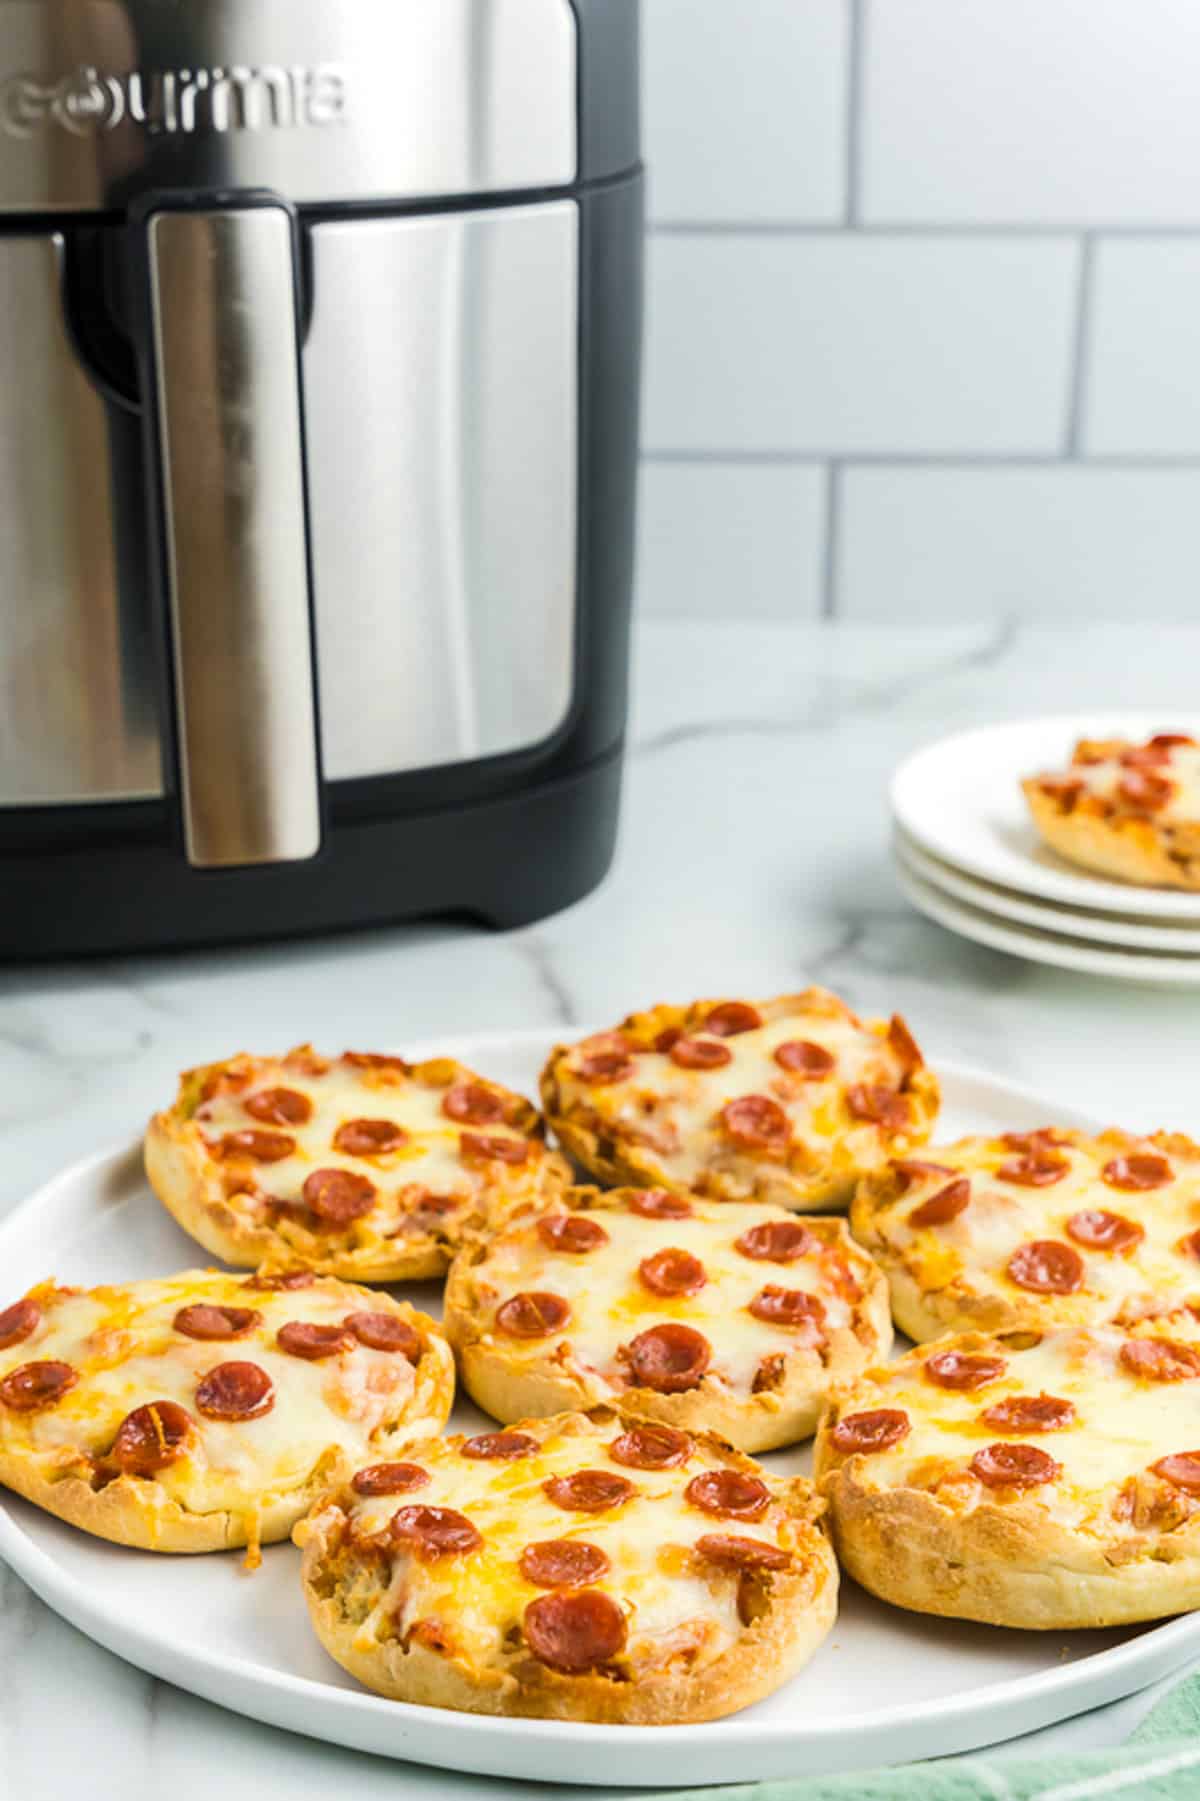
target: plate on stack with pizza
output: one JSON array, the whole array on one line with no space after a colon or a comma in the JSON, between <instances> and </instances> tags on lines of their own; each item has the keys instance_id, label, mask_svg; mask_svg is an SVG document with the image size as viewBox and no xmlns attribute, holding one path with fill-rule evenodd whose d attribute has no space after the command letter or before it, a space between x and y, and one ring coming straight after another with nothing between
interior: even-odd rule
<instances>
[{"instance_id":1,"label":"plate on stack with pizza","mask_svg":"<svg viewBox=\"0 0 1200 1801\"><path fill-rule=\"evenodd\" d=\"M915 907L945 927L982 944L1041 963L1125 980L1200 987L1200 715L1129 712L1017 720L952 735L917 750L896 772L891 787L894 859L900 885Z\"/></svg>"},{"instance_id":2,"label":"plate on stack with pizza","mask_svg":"<svg viewBox=\"0 0 1200 1801\"><path fill-rule=\"evenodd\" d=\"M594 1032L517 1032L408 1050L246 1052L186 1073L143 1137L67 1170L0 1225L7 1293L0 1304L0 1553L42 1598L95 1640L157 1675L260 1720L399 1759L518 1778L651 1787L853 1768L977 1747L1109 1701L1169 1673L1200 1653L1200 1263L1200 1147L1177 1131L1140 1138L967 1070L931 1064L901 1017L862 1020L827 990L761 999L725 996L648 1007Z\"/></svg>"}]
</instances>

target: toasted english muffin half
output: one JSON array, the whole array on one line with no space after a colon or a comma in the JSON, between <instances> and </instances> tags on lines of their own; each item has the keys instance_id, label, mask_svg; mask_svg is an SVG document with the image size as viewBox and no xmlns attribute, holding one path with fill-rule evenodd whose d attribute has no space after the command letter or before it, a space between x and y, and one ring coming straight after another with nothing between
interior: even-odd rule
<instances>
[{"instance_id":1,"label":"toasted english muffin half","mask_svg":"<svg viewBox=\"0 0 1200 1801\"><path fill-rule=\"evenodd\" d=\"M1130 884L1200 890L1200 745L1188 734L1162 732L1141 743L1123 739L1078 741L1068 768L1030 776L1021 785L1035 827L1046 844L1073 864Z\"/></svg>"}]
</instances>

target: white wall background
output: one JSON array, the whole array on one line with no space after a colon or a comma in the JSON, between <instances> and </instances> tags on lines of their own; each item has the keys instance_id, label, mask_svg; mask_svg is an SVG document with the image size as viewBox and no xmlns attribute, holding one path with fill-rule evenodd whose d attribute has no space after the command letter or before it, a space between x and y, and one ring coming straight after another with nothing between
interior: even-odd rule
<instances>
[{"instance_id":1,"label":"white wall background","mask_svg":"<svg viewBox=\"0 0 1200 1801\"><path fill-rule=\"evenodd\" d=\"M968 616L1200 618L1200 0L643 0L645 126L650 185L639 597L648 613L935 621Z\"/></svg>"}]
</instances>

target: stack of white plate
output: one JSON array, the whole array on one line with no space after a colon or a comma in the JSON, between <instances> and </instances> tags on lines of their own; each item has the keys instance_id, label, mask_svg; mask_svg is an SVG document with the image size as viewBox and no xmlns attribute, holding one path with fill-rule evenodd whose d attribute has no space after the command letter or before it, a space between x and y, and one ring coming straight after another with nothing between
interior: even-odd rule
<instances>
[{"instance_id":1,"label":"stack of white plate","mask_svg":"<svg viewBox=\"0 0 1200 1801\"><path fill-rule=\"evenodd\" d=\"M1074 743L1082 737L1143 739L1157 732L1186 732L1200 738L1200 714L1098 713L1014 721L944 738L915 752L895 773L891 790L896 868L904 893L920 911L947 928L980 943L1040 963L1128 980L1200 987L1200 894L1120 883L1069 864L1043 845L1033 827L1020 786L1021 777L1067 766Z\"/></svg>"}]
</instances>

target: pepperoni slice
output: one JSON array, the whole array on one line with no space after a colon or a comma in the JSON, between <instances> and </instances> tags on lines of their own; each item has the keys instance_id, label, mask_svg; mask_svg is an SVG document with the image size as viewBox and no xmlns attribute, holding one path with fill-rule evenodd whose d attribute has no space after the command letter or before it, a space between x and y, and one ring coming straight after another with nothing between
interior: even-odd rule
<instances>
[{"instance_id":1,"label":"pepperoni slice","mask_svg":"<svg viewBox=\"0 0 1200 1801\"><path fill-rule=\"evenodd\" d=\"M377 1191L374 1184L365 1176L349 1170L331 1167L314 1170L306 1179L302 1187L302 1196L307 1206L319 1218L332 1225L345 1226L370 1212L374 1204Z\"/></svg>"},{"instance_id":2,"label":"pepperoni slice","mask_svg":"<svg viewBox=\"0 0 1200 1801\"><path fill-rule=\"evenodd\" d=\"M68 1363L57 1360L41 1360L25 1363L10 1371L0 1382L0 1403L13 1411L30 1412L56 1405L79 1380L78 1372Z\"/></svg>"},{"instance_id":3,"label":"pepperoni slice","mask_svg":"<svg viewBox=\"0 0 1200 1801\"><path fill-rule=\"evenodd\" d=\"M381 1311L358 1311L345 1316L343 1326L365 1347L382 1352L401 1354L412 1363L418 1362L423 1350L423 1343L420 1333L406 1320L396 1315Z\"/></svg>"},{"instance_id":4,"label":"pepperoni slice","mask_svg":"<svg viewBox=\"0 0 1200 1801\"><path fill-rule=\"evenodd\" d=\"M954 1176L956 1172L951 1167L917 1159L898 1159L891 1162L890 1167L894 1174L897 1188L900 1193L905 1193L914 1182L923 1180L930 1175Z\"/></svg>"},{"instance_id":5,"label":"pepperoni slice","mask_svg":"<svg viewBox=\"0 0 1200 1801\"><path fill-rule=\"evenodd\" d=\"M38 1303L27 1297L19 1300L0 1312L0 1350L8 1348L29 1338L41 1322L42 1310Z\"/></svg>"},{"instance_id":6,"label":"pepperoni slice","mask_svg":"<svg viewBox=\"0 0 1200 1801\"><path fill-rule=\"evenodd\" d=\"M705 1374L711 1358L711 1348L706 1338L693 1328L676 1322L668 1322L648 1329L637 1336L628 1347L627 1354L632 1379L636 1385L647 1387L660 1393L679 1393L697 1387Z\"/></svg>"},{"instance_id":7,"label":"pepperoni slice","mask_svg":"<svg viewBox=\"0 0 1200 1801\"><path fill-rule=\"evenodd\" d=\"M994 1488L1009 1487L1024 1489L1043 1485L1055 1479L1061 1472L1061 1465L1042 1449L1031 1445L1001 1442L984 1447L972 1457L969 1468L986 1486Z\"/></svg>"},{"instance_id":8,"label":"pepperoni slice","mask_svg":"<svg viewBox=\"0 0 1200 1801\"><path fill-rule=\"evenodd\" d=\"M546 1292L521 1292L509 1298L498 1309L495 1318L496 1327L506 1335L518 1338L533 1339L549 1336L563 1327L569 1317L570 1310L567 1302L559 1295Z\"/></svg>"},{"instance_id":9,"label":"pepperoni slice","mask_svg":"<svg viewBox=\"0 0 1200 1801\"><path fill-rule=\"evenodd\" d=\"M707 1276L703 1264L692 1253L673 1247L663 1249L642 1260L638 1268L639 1278L645 1288L655 1294L672 1297L696 1294L706 1284Z\"/></svg>"},{"instance_id":10,"label":"pepperoni slice","mask_svg":"<svg viewBox=\"0 0 1200 1801\"><path fill-rule=\"evenodd\" d=\"M764 1095L752 1094L733 1099L721 1109L720 1120L728 1136L742 1148L779 1155L786 1151L790 1140L791 1130L787 1115L777 1102Z\"/></svg>"},{"instance_id":11,"label":"pepperoni slice","mask_svg":"<svg viewBox=\"0 0 1200 1801\"><path fill-rule=\"evenodd\" d=\"M1070 1146L1071 1141L1069 1136L1056 1127L1047 1126L1023 1131L1008 1131L1001 1135L1000 1142L1008 1149L1018 1152L1028 1152L1050 1148Z\"/></svg>"},{"instance_id":12,"label":"pepperoni slice","mask_svg":"<svg viewBox=\"0 0 1200 1801\"><path fill-rule=\"evenodd\" d=\"M768 1284L750 1301L748 1310L756 1318L766 1323L791 1328L804 1330L809 1341L814 1343L822 1339L826 1310L819 1297L806 1292Z\"/></svg>"},{"instance_id":13,"label":"pepperoni slice","mask_svg":"<svg viewBox=\"0 0 1200 1801\"><path fill-rule=\"evenodd\" d=\"M118 1430L109 1453L109 1459L124 1475L151 1477L181 1456L192 1432L192 1419L184 1408L171 1400L160 1400L139 1406L125 1417Z\"/></svg>"},{"instance_id":14,"label":"pepperoni slice","mask_svg":"<svg viewBox=\"0 0 1200 1801\"><path fill-rule=\"evenodd\" d=\"M461 1154L470 1160L481 1161L500 1161L514 1166L523 1164L529 1157L531 1146L525 1138L462 1132L459 1142Z\"/></svg>"},{"instance_id":15,"label":"pepperoni slice","mask_svg":"<svg viewBox=\"0 0 1200 1801\"><path fill-rule=\"evenodd\" d=\"M225 1134L216 1147L217 1154L223 1159L230 1160L246 1159L260 1163L273 1163L291 1156L296 1148L296 1140L287 1134L255 1129L246 1129Z\"/></svg>"},{"instance_id":16,"label":"pepperoni slice","mask_svg":"<svg viewBox=\"0 0 1200 1801\"><path fill-rule=\"evenodd\" d=\"M421 1561L435 1561L443 1557L469 1554L479 1548L484 1542L481 1534L465 1515L451 1508L415 1504L398 1509L392 1517L388 1530L393 1542L412 1550Z\"/></svg>"},{"instance_id":17,"label":"pepperoni slice","mask_svg":"<svg viewBox=\"0 0 1200 1801\"><path fill-rule=\"evenodd\" d=\"M1130 1253L1145 1237L1144 1228L1138 1223L1118 1214L1102 1209L1085 1209L1072 1214L1066 1222L1066 1233L1077 1243L1092 1249L1124 1255Z\"/></svg>"},{"instance_id":18,"label":"pepperoni slice","mask_svg":"<svg viewBox=\"0 0 1200 1801\"><path fill-rule=\"evenodd\" d=\"M267 1372L255 1363L243 1361L229 1361L216 1366L201 1380L196 1392L196 1404L200 1412L210 1418L224 1421L247 1420L261 1417L273 1409L275 1398L274 1386Z\"/></svg>"},{"instance_id":19,"label":"pepperoni slice","mask_svg":"<svg viewBox=\"0 0 1200 1801\"><path fill-rule=\"evenodd\" d=\"M1077 1291L1083 1284L1084 1266L1079 1254L1069 1245L1053 1240L1035 1240L1021 1245L1014 1251L1007 1264L1007 1273L1012 1281L1027 1291L1045 1294L1069 1294Z\"/></svg>"},{"instance_id":20,"label":"pepperoni slice","mask_svg":"<svg viewBox=\"0 0 1200 1801\"><path fill-rule=\"evenodd\" d=\"M995 1403L981 1414L981 1420L990 1428L1006 1432L1042 1432L1064 1429L1075 1420L1075 1406L1068 1400L1042 1394L1037 1396L1012 1396Z\"/></svg>"},{"instance_id":21,"label":"pepperoni slice","mask_svg":"<svg viewBox=\"0 0 1200 1801\"><path fill-rule=\"evenodd\" d=\"M690 1217L693 1212L692 1205L684 1198L662 1189L635 1190L628 1195L627 1205L630 1211L644 1217L677 1220Z\"/></svg>"},{"instance_id":22,"label":"pepperoni slice","mask_svg":"<svg viewBox=\"0 0 1200 1801\"><path fill-rule=\"evenodd\" d=\"M882 1408L845 1415L832 1429L831 1438L835 1448L844 1454L878 1452L887 1449L901 1441L911 1431L911 1423L906 1413L899 1409Z\"/></svg>"},{"instance_id":23,"label":"pepperoni slice","mask_svg":"<svg viewBox=\"0 0 1200 1801\"><path fill-rule=\"evenodd\" d=\"M1188 1345L1161 1338L1129 1339L1121 1346L1120 1363L1130 1374L1148 1380L1167 1382L1194 1379L1200 1375L1200 1351Z\"/></svg>"},{"instance_id":24,"label":"pepperoni slice","mask_svg":"<svg viewBox=\"0 0 1200 1801\"><path fill-rule=\"evenodd\" d=\"M1032 1150L1007 1160L996 1169L996 1178L1010 1184L1028 1187L1042 1187L1055 1184L1069 1173L1071 1166L1067 1158L1049 1149L1036 1147Z\"/></svg>"},{"instance_id":25,"label":"pepperoni slice","mask_svg":"<svg viewBox=\"0 0 1200 1801\"><path fill-rule=\"evenodd\" d=\"M1118 784L1119 795L1128 805L1140 811L1156 812L1166 805L1175 791L1175 784L1169 779L1144 768L1132 768L1123 774Z\"/></svg>"},{"instance_id":26,"label":"pepperoni slice","mask_svg":"<svg viewBox=\"0 0 1200 1801\"><path fill-rule=\"evenodd\" d=\"M774 1059L781 1068L806 1080L820 1080L825 1078L835 1069L836 1061L834 1054L818 1043L806 1040L787 1040L774 1049Z\"/></svg>"},{"instance_id":27,"label":"pepperoni slice","mask_svg":"<svg viewBox=\"0 0 1200 1801\"><path fill-rule=\"evenodd\" d=\"M676 1065L684 1069L705 1070L720 1068L731 1063L733 1054L719 1038L709 1038L680 1036L670 1045L669 1056Z\"/></svg>"},{"instance_id":28,"label":"pepperoni slice","mask_svg":"<svg viewBox=\"0 0 1200 1801\"><path fill-rule=\"evenodd\" d=\"M1187 734L1166 732L1154 734L1147 742L1149 747L1167 749L1185 745L1192 745L1196 743L1195 737Z\"/></svg>"},{"instance_id":29,"label":"pepperoni slice","mask_svg":"<svg viewBox=\"0 0 1200 1801\"><path fill-rule=\"evenodd\" d=\"M532 1656L549 1668L565 1675L580 1674L606 1664L619 1654L626 1642L626 1622L620 1608L610 1595L598 1590L587 1588L575 1591L556 1591L540 1596L525 1609L523 1621L524 1636Z\"/></svg>"},{"instance_id":30,"label":"pepperoni slice","mask_svg":"<svg viewBox=\"0 0 1200 1801\"><path fill-rule=\"evenodd\" d=\"M1179 1239L1175 1247L1179 1254L1192 1257L1200 1261L1200 1228Z\"/></svg>"},{"instance_id":31,"label":"pepperoni slice","mask_svg":"<svg viewBox=\"0 0 1200 1801\"><path fill-rule=\"evenodd\" d=\"M1166 1157L1156 1153L1140 1153L1136 1152L1117 1157L1107 1162L1100 1173L1105 1183L1122 1191L1135 1192L1152 1190L1165 1185L1173 1179L1173 1168Z\"/></svg>"},{"instance_id":32,"label":"pepperoni slice","mask_svg":"<svg viewBox=\"0 0 1200 1801\"><path fill-rule=\"evenodd\" d=\"M667 1054L678 1039L683 1036L683 1027L675 1025L664 1028L655 1038L653 1046L654 1050L662 1054Z\"/></svg>"},{"instance_id":33,"label":"pepperoni slice","mask_svg":"<svg viewBox=\"0 0 1200 1801\"><path fill-rule=\"evenodd\" d=\"M580 1053L572 1067L575 1075L588 1085L601 1086L622 1082L630 1076L634 1067L633 1057L629 1050L612 1046L601 1046Z\"/></svg>"},{"instance_id":34,"label":"pepperoni slice","mask_svg":"<svg viewBox=\"0 0 1200 1801\"><path fill-rule=\"evenodd\" d=\"M180 1309L174 1317L173 1326L176 1331L194 1339L205 1341L231 1340L243 1336L261 1322L262 1316L256 1309L206 1304L191 1304Z\"/></svg>"},{"instance_id":35,"label":"pepperoni slice","mask_svg":"<svg viewBox=\"0 0 1200 1801\"><path fill-rule=\"evenodd\" d=\"M343 1123L334 1134L332 1147L349 1155L362 1156L382 1155L395 1150L407 1142L408 1135L398 1123L389 1119L375 1118L358 1118Z\"/></svg>"},{"instance_id":36,"label":"pepperoni slice","mask_svg":"<svg viewBox=\"0 0 1200 1801\"><path fill-rule=\"evenodd\" d=\"M545 1246L553 1251L582 1255L597 1249L609 1241L609 1235L598 1221L583 1214L565 1213L544 1215L537 1222L538 1235Z\"/></svg>"},{"instance_id":37,"label":"pepperoni slice","mask_svg":"<svg viewBox=\"0 0 1200 1801\"><path fill-rule=\"evenodd\" d=\"M613 1472L600 1469L583 1469L569 1474L547 1479L541 1486L549 1499L565 1510L583 1512L606 1512L628 1501L637 1491L629 1480Z\"/></svg>"},{"instance_id":38,"label":"pepperoni slice","mask_svg":"<svg viewBox=\"0 0 1200 1801\"><path fill-rule=\"evenodd\" d=\"M600 1547L582 1540L557 1539L530 1543L522 1553L519 1564L522 1575L533 1585L547 1589L583 1587L599 1580L610 1571L610 1559Z\"/></svg>"},{"instance_id":39,"label":"pepperoni slice","mask_svg":"<svg viewBox=\"0 0 1200 1801\"><path fill-rule=\"evenodd\" d=\"M471 1081L454 1084L444 1095L441 1110L446 1117L458 1123L477 1125L495 1124L504 1120L506 1103L504 1098L480 1082Z\"/></svg>"},{"instance_id":40,"label":"pepperoni slice","mask_svg":"<svg viewBox=\"0 0 1200 1801\"><path fill-rule=\"evenodd\" d=\"M941 1226L950 1222L968 1207L971 1196L970 1178L959 1177L948 1184L912 1211L909 1217L909 1224L920 1228Z\"/></svg>"},{"instance_id":41,"label":"pepperoni slice","mask_svg":"<svg viewBox=\"0 0 1200 1801\"><path fill-rule=\"evenodd\" d=\"M663 1469L678 1466L686 1462L693 1448L691 1438L684 1432L666 1425L649 1424L631 1427L609 1445L609 1455L615 1461L625 1466L641 1469Z\"/></svg>"},{"instance_id":42,"label":"pepperoni slice","mask_svg":"<svg viewBox=\"0 0 1200 1801\"><path fill-rule=\"evenodd\" d=\"M777 1219L763 1222L749 1229L736 1240L734 1248L744 1256L753 1260L787 1264L812 1253L819 1248L819 1242L815 1235L799 1221L788 1219Z\"/></svg>"},{"instance_id":43,"label":"pepperoni slice","mask_svg":"<svg viewBox=\"0 0 1200 1801\"><path fill-rule=\"evenodd\" d=\"M393 1055L348 1050L343 1052L341 1061L353 1067L377 1070L388 1070L407 1075L410 1067L404 1059Z\"/></svg>"},{"instance_id":44,"label":"pepperoni slice","mask_svg":"<svg viewBox=\"0 0 1200 1801\"><path fill-rule=\"evenodd\" d=\"M711 1009L704 1018L703 1028L705 1032L720 1037L731 1037L760 1028L763 1023L762 1016L755 1007L746 1002L733 1001L722 1003Z\"/></svg>"},{"instance_id":45,"label":"pepperoni slice","mask_svg":"<svg viewBox=\"0 0 1200 1801\"><path fill-rule=\"evenodd\" d=\"M478 1460L513 1460L525 1457L537 1451L539 1442L529 1434L512 1431L504 1431L478 1435L465 1441L461 1448L461 1454L469 1459Z\"/></svg>"},{"instance_id":46,"label":"pepperoni slice","mask_svg":"<svg viewBox=\"0 0 1200 1801\"><path fill-rule=\"evenodd\" d=\"M697 1540L693 1549L707 1561L726 1569L776 1571L787 1567L791 1560L791 1554L778 1546L756 1538L736 1535L708 1534Z\"/></svg>"},{"instance_id":47,"label":"pepperoni slice","mask_svg":"<svg viewBox=\"0 0 1200 1801\"><path fill-rule=\"evenodd\" d=\"M765 1484L758 1478L733 1469L717 1469L702 1472L692 1479L685 1490L685 1498L691 1505L718 1517L751 1520L759 1519L770 1504L770 1493Z\"/></svg>"},{"instance_id":48,"label":"pepperoni slice","mask_svg":"<svg viewBox=\"0 0 1200 1801\"><path fill-rule=\"evenodd\" d=\"M1068 811L1084 792L1086 785L1082 779L1077 777L1045 775L1038 778L1038 785L1042 792L1051 798L1059 801Z\"/></svg>"},{"instance_id":49,"label":"pepperoni slice","mask_svg":"<svg viewBox=\"0 0 1200 1801\"><path fill-rule=\"evenodd\" d=\"M853 1117L877 1124L889 1131L898 1131L912 1123L908 1099L896 1090L883 1085L859 1084L851 1085L846 1092L847 1105Z\"/></svg>"},{"instance_id":50,"label":"pepperoni slice","mask_svg":"<svg viewBox=\"0 0 1200 1801\"><path fill-rule=\"evenodd\" d=\"M1152 1472L1187 1493L1200 1496L1200 1450L1170 1454L1160 1459L1150 1466Z\"/></svg>"},{"instance_id":51,"label":"pepperoni slice","mask_svg":"<svg viewBox=\"0 0 1200 1801\"><path fill-rule=\"evenodd\" d=\"M933 1354L924 1361L925 1375L938 1386L954 1391L973 1391L999 1378L1007 1368L1006 1360L1000 1357L960 1352L950 1349Z\"/></svg>"},{"instance_id":52,"label":"pepperoni slice","mask_svg":"<svg viewBox=\"0 0 1200 1801\"><path fill-rule=\"evenodd\" d=\"M275 1338L279 1348L288 1354L309 1361L322 1360L351 1348L352 1340L344 1326L319 1324L291 1320L279 1328Z\"/></svg>"},{"instance_id":53,"label":"pepperoni slice","mask_svg":"<svg viewBox=\"0 0 1200 1801\"><path fill-rule=\"evenodd\" d=\"M260 1090L246 1097L243 1103L246 1112L261 1122L273 1125L299 1125L307 1123L312 1118L313 1104L309 1097L300 1091L280 1086Z\"/></svg>"},{"instance_id":54,"label":"pepperoni slice","mask_svg":"<svg viewBox=\"0 0 1200 1801\"><path fill-rule=\"evenodd\" d=\"M356 1472L351 1481L351 1486L356 1493L365 1497L377 1497L413 1491L427 1485L430 1480L429 1472L417 1465L405 1462L393 1462L369 1466Z\"/></svg>"},{"instance_id":55,"label":"pepperoni slice","mask_svg":"<svg viewBox=\"0 0 1200 1801\"><path fill-rule=\"evenodd\" d=\"M306 1270L293 1270L293 1271L274 1273L259 1273L247 1279L243 1285L247 1289L265 1292L292 1291L311 1286L315 1279L313 1272Z\"/></svg>"}]
</instances>

